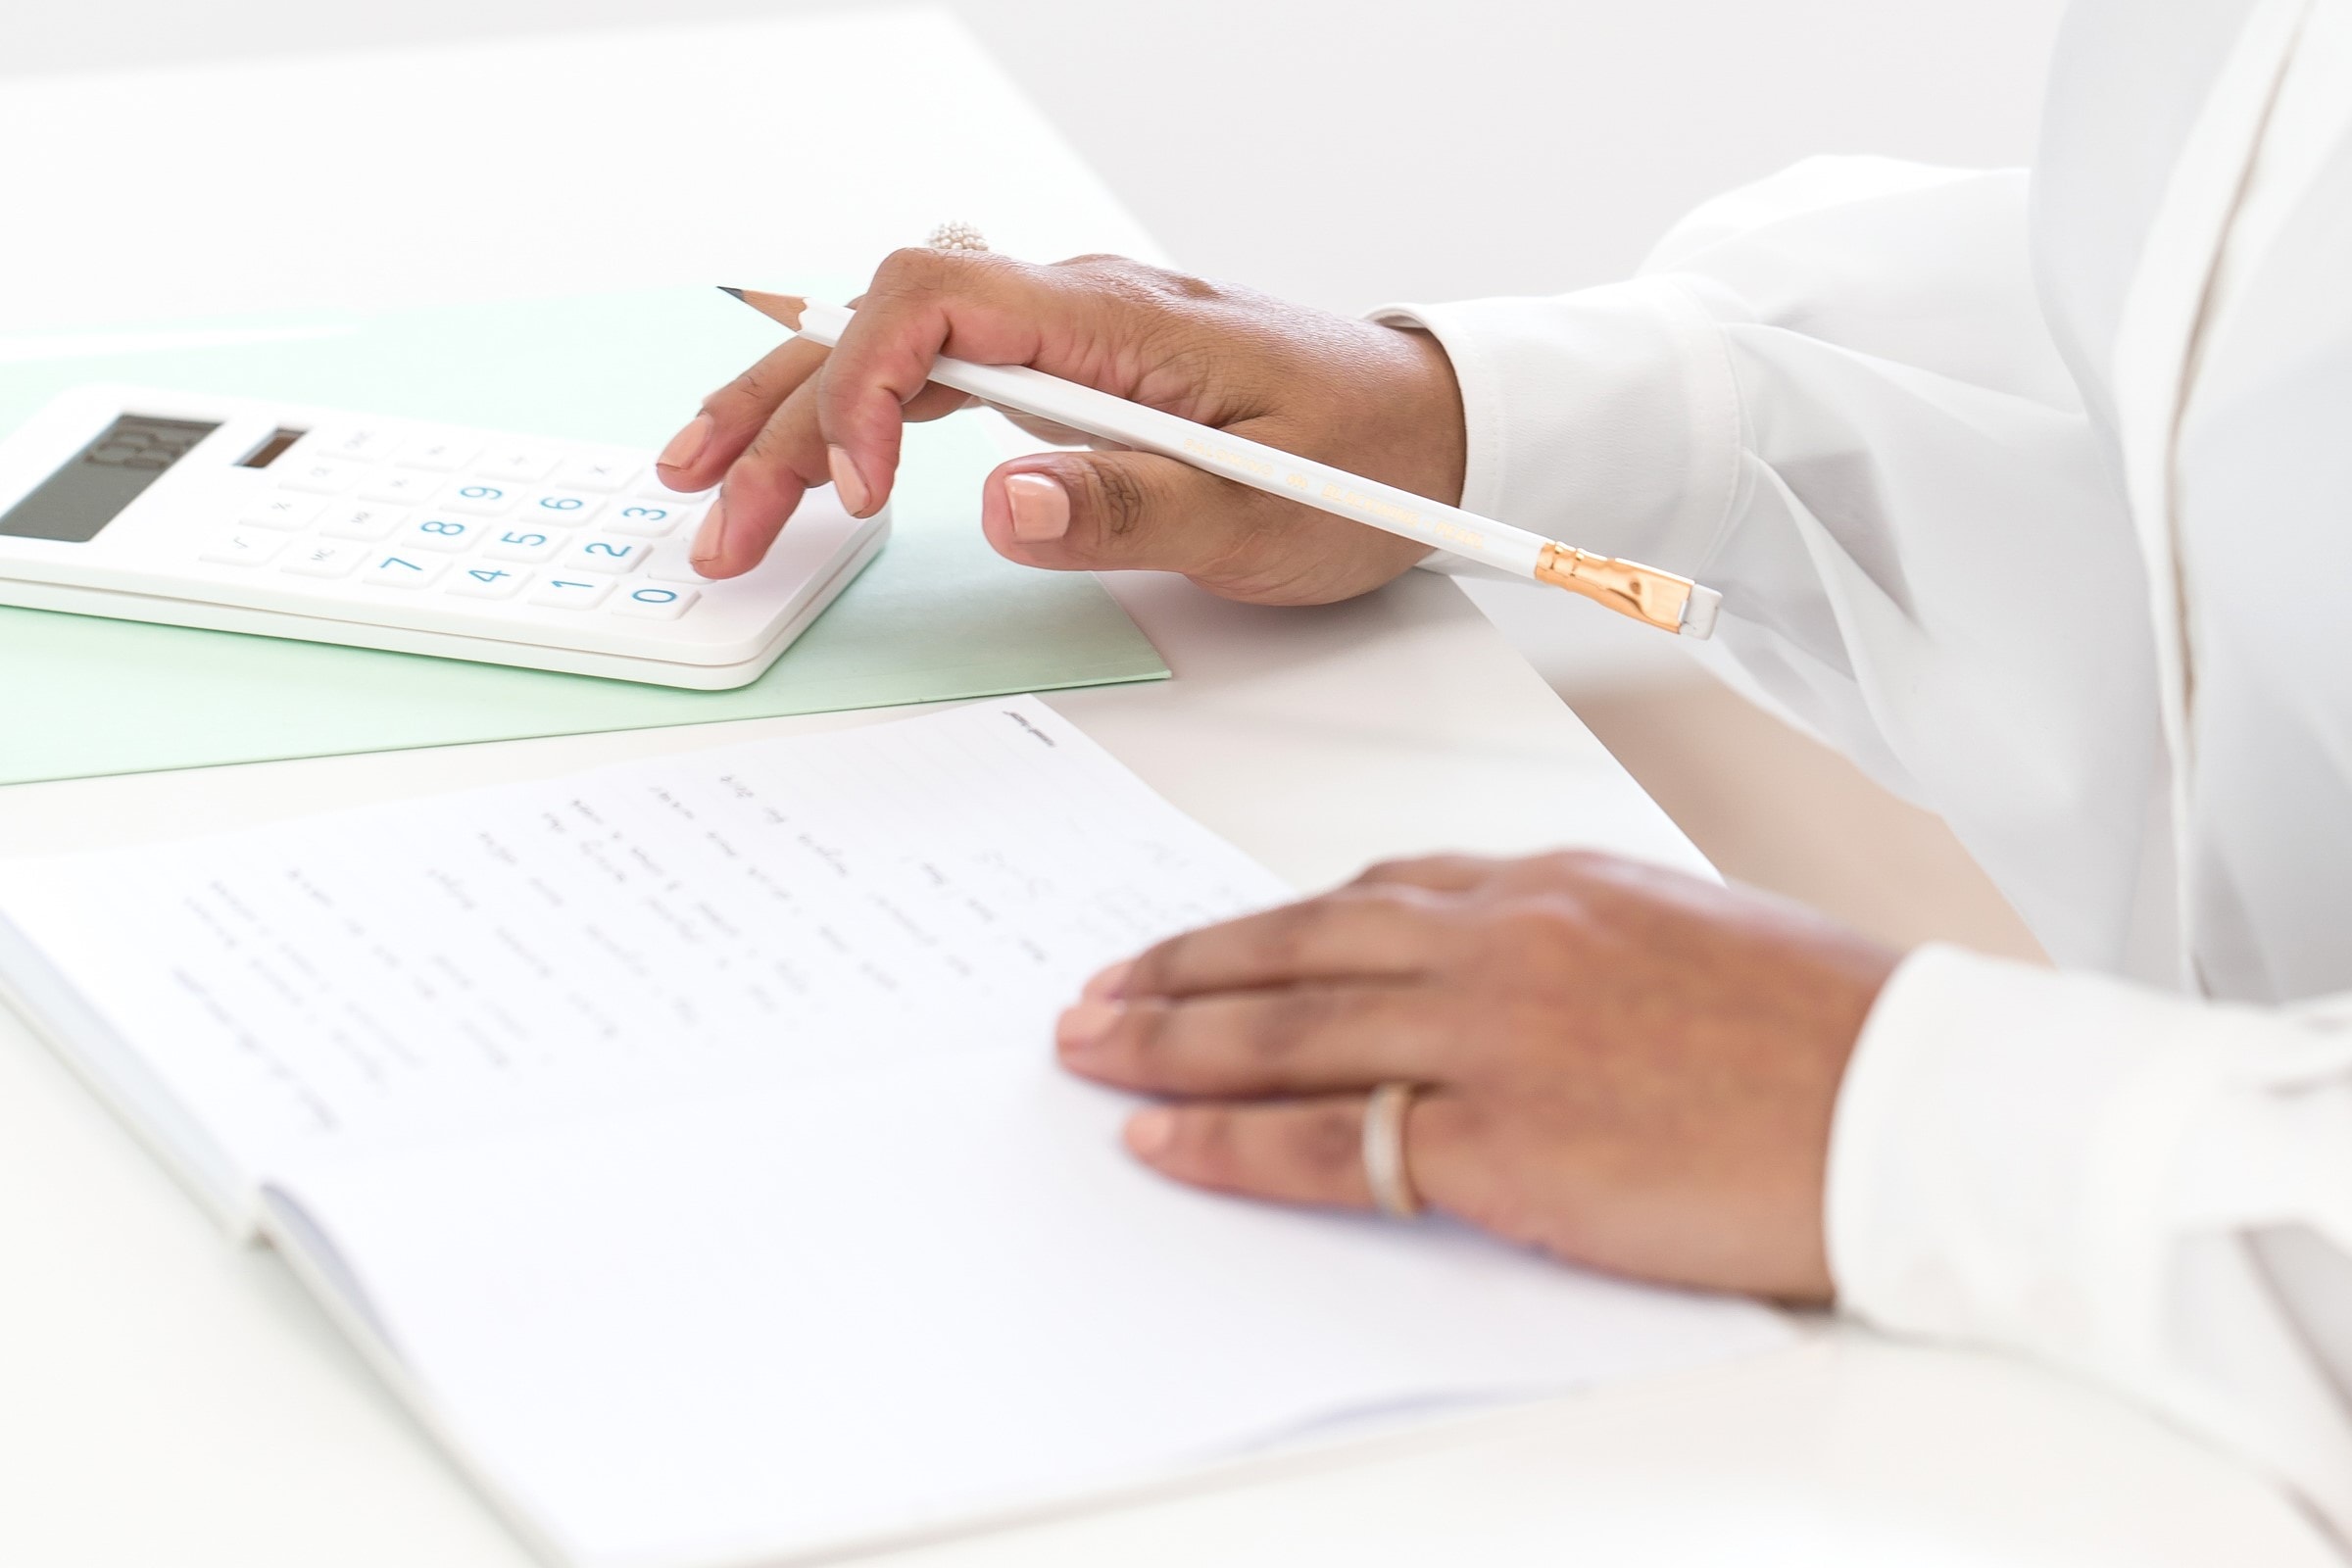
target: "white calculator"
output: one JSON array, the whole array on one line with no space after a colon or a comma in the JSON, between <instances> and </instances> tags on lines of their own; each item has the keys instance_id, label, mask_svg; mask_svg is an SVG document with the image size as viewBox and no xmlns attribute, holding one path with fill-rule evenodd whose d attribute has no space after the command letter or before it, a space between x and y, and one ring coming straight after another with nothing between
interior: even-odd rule
<instances>
[{"instance_id":1,"label":"white calculator","mask_svg":"<svg viewBox=\"0 0 2352 1568\"><path fill-rule=\"evenodd\" d=\"M64 394L0 444L0 604L383 649L703 689L739 687L762 673L882 548L889 514L852 518L825 489L808 495L761 565L740 578L710 582L692 569L686 552L710 496L672 493L655 476L651 454L317 409L122 386L89 386Z\"/></svg>"}]
</instances>

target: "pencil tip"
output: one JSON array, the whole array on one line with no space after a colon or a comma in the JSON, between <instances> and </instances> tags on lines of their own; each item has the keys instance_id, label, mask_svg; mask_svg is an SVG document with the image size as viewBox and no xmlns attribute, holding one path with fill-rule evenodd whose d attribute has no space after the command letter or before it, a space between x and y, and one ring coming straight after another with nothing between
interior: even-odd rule
<instances>
[{"instance_id":1,"label":"pencil tip","mask_svg":"<svg viewBox=\"0 0 2352 1568\"><path fill-rule=\"evenodd\" d=\"M718 285L719 290L723 293L727 294L740 301L745 300L745 291L740 288L723 285Z\"/></svg>"}]
</instances>

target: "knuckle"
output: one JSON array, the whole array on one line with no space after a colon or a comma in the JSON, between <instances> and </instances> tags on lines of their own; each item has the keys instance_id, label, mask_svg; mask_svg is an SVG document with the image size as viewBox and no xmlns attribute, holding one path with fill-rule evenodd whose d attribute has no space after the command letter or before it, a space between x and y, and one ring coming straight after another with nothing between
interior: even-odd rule
<instances>
[{"instance_id":1,"label":"knuckle","mask_svg":"<svg viewBox=\"0 0 2352 1568\"><path fill-rule=\"evenodd\" d=\"M871 292L896 296L916 295L941 291L952 272L949 254L923 247L902 247L888 254L876 269Z\"/></svg>"},{"instance_id":2,"label":"knuckle","mask_svg":"<svg viewBox=\"0 0 2352 1568\"><path fill-rule=\"evenodd\" d=\"M1291 990L1266 999L1250 1007L1237 1033L1243 1050L1260 1064L1273 1064L1297 1055L1305 1041L1328 1024L1336 1011L1331 998L1313 990Z\"/></svg>"},{"instance_id":3,"label":"knuckle","mask_svg":"<svg viewBox=\"0 0 2352 1568\"><path fill-rule=\"evenodd\" d=\"M1571 847L1550 852L1537 858L1539 866L1561 880L1578 883L1605 880L1616 863L1614 858L1601 851L1579 847Z\"/></svg>"},{"instance_id":4,"label":"knuckle","mask_svg":"<svg viewBox=\"0 0 2352 1568\"><path fill-rule=\"evenodd\" d=\"M1217 1107L1191 1106L1179 1111L1176 1122L1175 1153L1183 1166L1198 1176L1213 1181L1231 1181L1240 1171L1231 1112Z\"/></svg>"},{"instance_id":5,"label":"knuckle","mask_svg":"<svg viewBox=\"0 0 2352 1568\"><path fill-rule=\"evenodd\" d=\"M1485 945L1489 951L1514 968L1555 960L1571 943L1571 933L1558 908L1529 902L1514 902L1491 913L1486 922Z\"/></svg>"},{"instance_id":6,"label":"knuckle","mask_svg":"<svg viewBox=\"0 0 2352 1568\"><path fill-rule=\"evenodd\" d=\"M1362 1139L1362 1111L1350 1103L1312 1106L1288 1119L1285 1153L1294 1164L1317 1179L1317 1186L1329 1185L1332 1178L1350 1175L1360 1157Z\"/></svg>"},{"instance_id":7,"label":"knuckle","mask_svg":"<svg viewBox=\"0 0 2352 1568\"><path fill-rule=\"evenodd\" d=\"M717 415L725 413L728 405L742 403L764 405L781 397L785 389L780 386L780 377L774 368L763 360L747 368L732 381L704 398L701 407L704 412Z\"/></svg>"},{"instance_id":8,"label":"knuckle","mask_svg":"<svg viewBox=\"0 0 2352 1568\"><path fill-rule=\"evenodd\" d=\"M1127 1004L1108 1043L1114 1048L1140 1063L1160 1055L1167 1037L1171 1007L1164 1000L1148 998Z\"/></svg>"},{"instance_id":9,"label":"knuckle","mask_svg":"<svg viewBox=\"0 0 2352 1568\"><path fill-rule=\"evenodd\" d=\"M1192 934L1188 933L1161 942L1136 956L1124 983L1124 993L1132 1000L1164 994L1172 988L1189 949Z\"/></svg>"},{"instance_id":10,"label":"knuckle","mask_svg":"<svg viewBox=\"0 0 2352 1568\"><path fill-rule=\"evenodd\" d=\"M1129 466L1112 462L1084 465L1089 504L1104 535L1123 539L1138 532L1146 525L1149 510L1149 495Z\"/></svg>"}]
</instances>

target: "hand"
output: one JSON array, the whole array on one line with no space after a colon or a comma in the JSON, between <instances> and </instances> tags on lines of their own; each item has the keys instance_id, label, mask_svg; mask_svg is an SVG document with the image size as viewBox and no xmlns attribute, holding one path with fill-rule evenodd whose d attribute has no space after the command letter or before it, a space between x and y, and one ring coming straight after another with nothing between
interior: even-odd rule
<instances>
[{"instance_id":1,"label":"hand","mask_svg":"<svg viewBox=\"0 0 2352 1568\"><path fill-rule=\"evenodd\" d=\"M1822 1220L1828 1138L1840 1077L1863 1023L1898 955L1779 900L1599 855L1567 853L1519 861L1444 858L1380 866L1332 894L1175 938L1096 977L1056 1030L1061 1060L1076 1073L1176 1102L1139 1112L1127 1125L1130 1150L1162 1173L1199 1186L1292 1202L1368 1206L1359 1142L1367 1091L1387 1079L1422 1085L1405 1121L1410 1180L1429 1205L1571 1262L1656 1281L1817 1302L1833 1296Z\"/></svg>"},{"instance_id":2,"label":"hand","mask_svg":"<svg viewBox=\"0 0 2352 1568\"><path fill-rule=\"evenodd\" d=\"M1446 356L1429 335L1310 311L1116 258L1095 257L1039 267L991 254L905 250L886 260L837 350L791 340L717 393L661 456L659 473L673 488L692 491L725 480L692 552L707 576L737 576L759 563L808 489L831 481L853 514L871 515L892 492L904 421L937 418L971 401L924 378L935 356L1033 368L1450 503L1460 497L1465 442L1460 396ZM1177 571L1227 597L1269 603L1323 603L1364 593L1409 568L1427 548L1145 453L1042 454L1005 463L986 479L981 523L991 545L1011 561L1054 569L1143 568ZM1022 420L1045 439L1083 439Z\"/></svg>"}]
</instances>

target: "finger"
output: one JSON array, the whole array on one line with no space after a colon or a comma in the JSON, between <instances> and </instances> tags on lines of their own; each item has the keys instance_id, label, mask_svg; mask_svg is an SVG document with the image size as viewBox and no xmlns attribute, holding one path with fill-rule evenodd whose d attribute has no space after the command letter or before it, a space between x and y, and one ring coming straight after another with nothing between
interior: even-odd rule
<instances>
[{"instance_id":1,"label":"finger","mask_svg":"<svg viewBox=\"0 0 2352 1568\"><path fill-rule=\"evenodd\" d=\"M1127 1002L1083 999L1060 1015L1055 1043L1063 1064L1083 1076L1131 1090L1161 1095L1244 1098L1364 1089L1391 1079L1443 1083L1463 1055L1458 1007L1419 985L1385 983L1272 988L1173 1000L1150 996Z\"/></svg>"},{"instance_id":2,"label":"finger","mask_svg":"<svg viewBox=\"0 0 2352 1568\"><path fill-rule=\"evenodd\" d=\"M689 551L692 564L707 577L721 578L739 575L760 564L808 489L830 482L830 467L818 428L816 380L804 380L784 400L725 470L721 496L707 514ZM938 418L964 406L969 401L952 388L927 387L906 410L908 419Z\"/></svg>"},{"instance_id":3,"label":"finger","mask_svg":"<svg viewBox=\"0 0 2352 1568\"><path fill-rule=\"evenodd\" d=\"M1041 318L1054 302L1040 270L987 254L906 250L886 258L820 376L818 416L836 485L845 506L856 515L869 515L887 500L895 476L906 405L924 391L934 359L952 351L990 363L1027 363L1036 357L1038 331L1020 322Z\"/></svg>"},{"instance_id":4,"label":"finger","mask_svg":"<svg viewBox=\"0 0 2352 1568\"><path fill-rule=\"evenodd\" d=\"M672 489L691 491L714 485L788 398L822 367L828 352L820 346L796 336L777 347L725 386L706 398L697 416L674 436L657 460L657 474Z\"/></svg>"},{"instance_id":5,"label":"finger","mask_svg":"<svg viewBox=\"0 0 2352 1568\"><path fill-rule=\"evenodd\" d=\"M1318 603L1353 595L1392 577L1428 553L1425 545L1380 532L1156 455L1115 450L1024 456L1002 466L983 485L982 529L999 554L1024 564L1057 570L1161 570L1181 573L1227 597L1273 603Z\"/></svg>"},{"instance_id":6,"label":"finger","mask_svg":"<svg viewBox=\"0 0 2352 1568\"><path fill-rule=\"evenodd\" d=\"M1164 941L1136 957L1118 987L1119 996L1131 1001L1141 997L1178 998L1215 992L1306 982L1410 978L1421 973L1440 956L1446 936L1443 911L1420 890L1401 888L1339 892L1203 928Z\"/></svg>"},{"instance_id":7,"label":"finger","mask_svg":"<svg viewBox=\"0 0 2352 1568\"><path fill-rule=\"evenodd\" d=\"M1362 1143L1367 1096L1340 1096L1251 1104L1209 1103L1157 1106L1138 1112L1128 1123L1124 1139L1131 1152L1159 1173L1197 1187L1283 1202L1368 1209L1374 1202L1363 1165ZM1406 1173L1412 1192L1428 1206L1443 1208L1473 1170L1476 1153L1457 1101L1442 1092L1415 1096L1402 1123Z\"/></svg>"},{"instance_id":8,"label":"finger","mask_svg":"<svg viewBox=\"0 0 2352 1568\"><path fill-rule=\"evenodd\" d=\"M1290 509L1263 494L1170 459L1131 452L1032 455L1005 463L983 485L982 529L997 552L1020 564L1053 569L1152 569L1192 574L1232 565L1265 530L1272 514Z\"/></svg>"},{"instance_id":9,"label":"finger","mask_svg":"<svg viewBox=\"0 0 2352 1568\"><path fill-rule=\"evenodd\" d=\"M816 439L813 407L816 385L811 379L799 385L770 416L727 470L720 493L704 519L689 552L691 564L706 577L728 579L757 566L808 489L828 482L822 443Z\"/></svg>"}]
</instances>

